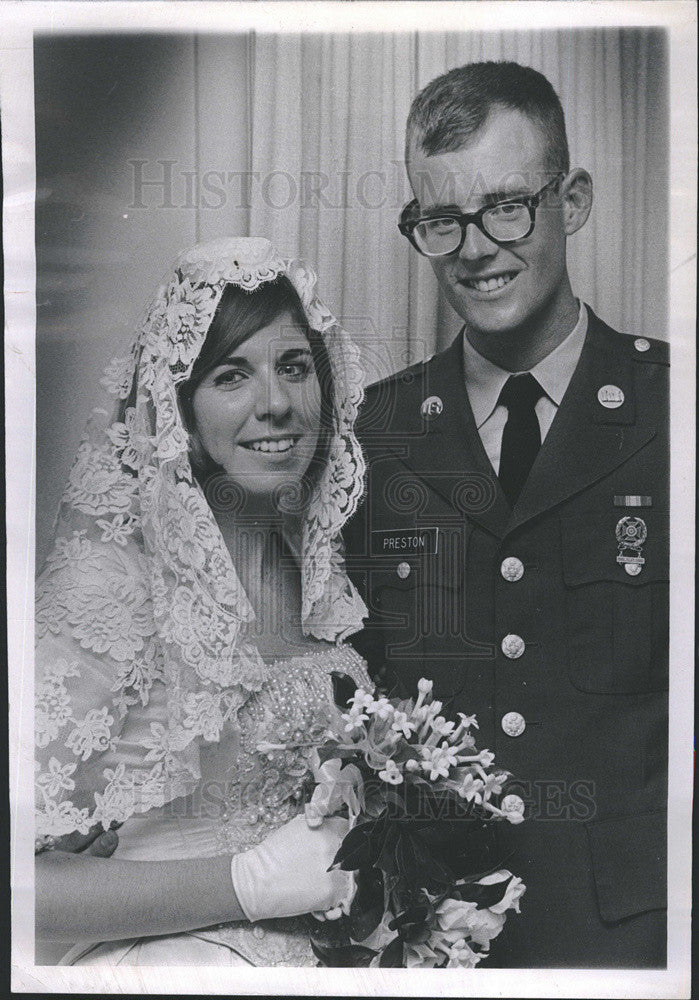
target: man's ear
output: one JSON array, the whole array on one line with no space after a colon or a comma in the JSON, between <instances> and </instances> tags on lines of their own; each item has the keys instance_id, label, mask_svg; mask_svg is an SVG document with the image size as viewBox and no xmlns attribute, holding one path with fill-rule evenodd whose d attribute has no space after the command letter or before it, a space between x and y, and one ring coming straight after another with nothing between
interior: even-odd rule
<instances>
[{"instance_id":1,"label":"man's ear","mask_svg":"<svg viewBox=\"0 0 699 1000\"><path fill-rule=\"evenodd\" d=\"M568 173L562 183L561 192L563 203L564 227L566 236L570 236L582 228L589 216L592 207L593 197L593 187L591 175L585 169L577 168Z\"/></svg>"}]
</instances>

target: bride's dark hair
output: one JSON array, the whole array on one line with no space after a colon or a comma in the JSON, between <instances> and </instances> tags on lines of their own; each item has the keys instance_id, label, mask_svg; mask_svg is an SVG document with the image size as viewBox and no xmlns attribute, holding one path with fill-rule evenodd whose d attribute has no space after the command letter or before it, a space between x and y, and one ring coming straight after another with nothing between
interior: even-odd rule
<instances>
[{"instance_id":1,"label":"bride's dark hair","mask_svg":"<svg viewBox=\"0 0 699 1000\"><path fill-rule=\"evenodd\" d=\"M192 402L194 393L205 377L237 348L257 332L287 313L291 315L295 325L302 328L309 343L320 390L321 417L318 444L305 476L310 487L316 482L326 462L334 427L334 385L328 353L321 334L310 328L300 299L290 280L283 274L274 280L264 283L251 292L230 284L225 287L199 355L194 363L189 379L179 387L179 402L184 424L190 435L190 460L194 474L201 482L220 469L205 452L197 434Z\"/></svg>"}]
</instances>

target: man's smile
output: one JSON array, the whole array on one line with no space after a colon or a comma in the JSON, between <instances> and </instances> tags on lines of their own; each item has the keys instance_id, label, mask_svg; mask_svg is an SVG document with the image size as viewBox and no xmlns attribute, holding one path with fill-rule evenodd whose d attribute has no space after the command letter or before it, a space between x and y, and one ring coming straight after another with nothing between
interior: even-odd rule
<instances>
[{"instance_id":1,"label":"man's smile","mask_svg":"<svg viewBox=\"0 0 699 1000\"><path fill-rule=\"evenodd\" d=\"M507 271L494 274L481 276L472 278L466 277L458 279L459 284L460 284L470 291L475 292L480 296L491 298L495 296L514 281L519 272L513 271Z\"/></svg>"}]
</instances>

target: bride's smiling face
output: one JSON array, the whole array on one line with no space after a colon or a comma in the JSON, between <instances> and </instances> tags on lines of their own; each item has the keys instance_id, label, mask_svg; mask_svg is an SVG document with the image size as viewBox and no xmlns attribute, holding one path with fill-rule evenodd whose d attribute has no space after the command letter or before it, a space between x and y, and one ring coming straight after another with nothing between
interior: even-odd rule
<instances>
[{"instance_id":1,"label":"bride's smiling face","mask_svg":"<svg viewBox=\"0 0 699 1000\"><path fill-rule=\"evenodd\" d=\"M255 332L205 375L192 396L192 410L198 439L209 457L249 494L269 496L282 486L298 483L308 468L318 445L321 417L321 394L310 345L304 333L289 312L284 312L274 321Z\"/></svg>"}]
</instances>

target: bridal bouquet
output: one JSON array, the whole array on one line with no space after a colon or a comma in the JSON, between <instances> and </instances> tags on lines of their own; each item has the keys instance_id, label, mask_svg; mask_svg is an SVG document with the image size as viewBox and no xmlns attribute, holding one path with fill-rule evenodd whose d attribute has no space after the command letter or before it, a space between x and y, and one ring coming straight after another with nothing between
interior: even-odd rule
<instances>
[{"instance_id":1,"label":"bridal bouquet","mask_svg":"<svg viewBox=\"0 0 699 1000\"><path fill-rule=\"evenodd\" d=\"M474 967L487 955L491 940L502 931L508 909L519 912L519 900L525 888L521 880L494 862L491 833L493 821L521 823L525 806L518 795L501 795L508 775L493 768L494 756L489 750L477 751L472 731L477 728L476 718L459 713L457 722L441 716L442 703L432 697L432 681L421 679L417 699L388 698L357 689L347 703L350 708L335 721L328 741L314 753L312 793L305 806L307 822L320 825L324 817L344 810L350 819L350 829L335 858L335 866L354 873L355 890L352 900L318 926L319 932L312 936L312 948L325 966Z\"/></svg>"}]
</instances>

